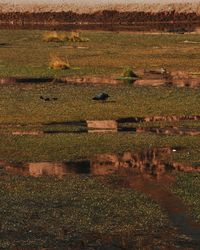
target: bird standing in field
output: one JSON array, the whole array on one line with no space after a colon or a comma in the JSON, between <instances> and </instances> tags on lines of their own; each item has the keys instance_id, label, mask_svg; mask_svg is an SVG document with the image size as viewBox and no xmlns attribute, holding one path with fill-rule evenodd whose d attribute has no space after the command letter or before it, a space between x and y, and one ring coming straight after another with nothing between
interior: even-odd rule
<instances>
[{"instance_id":1,"label":"bird standing in field","mask_svg":"<svg viewBox=\"0 0 200 250\"><path fill-rule=\"evenodd\" d=\"M55 97L52 98L40 96L40 99L45 101L45 102L54 100L52 101L55 101L59 99Z\"/></svg>"},{"instance_id":2,"label":"bird standing in field","mask_svg":"<svg viewBox=\"0 0 200 250\"><path fill-rule=\"evenodd\" d=\"M98 101L106 101L110 96L106 93L101 93L99 94L94 97L93 96L93 100Z\"/></svg>"}]
</instances>

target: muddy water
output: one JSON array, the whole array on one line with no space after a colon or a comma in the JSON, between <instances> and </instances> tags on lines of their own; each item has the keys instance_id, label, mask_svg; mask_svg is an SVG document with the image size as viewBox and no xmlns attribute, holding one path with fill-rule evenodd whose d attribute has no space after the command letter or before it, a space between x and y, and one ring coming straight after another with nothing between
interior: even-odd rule
<instances>
[{"instance_id":1,"label":"muddy water","mask_svg":"<svg viewBox=\"0 0 200 250\"><path fill-rule=\"evenodd\" d=\"M200 163L193 166L186 164L170 161L170 156L178 150L178 148L154 148L154 149L143 151L138 153L128 151L121 154L109 154L111 153L96 155L89 159L69 162L44 162L10 163L1 163L1 168L12 174L19 174L25 176L41 177L42 176L54 176L61 178L68 174L78 175L81 174L95 176L115 175L118 179L117 186L129 188L142 192L148 195L162 207L168 214L172 224L176 228L183 234L190 238L190 244L196 245L200 244L200 225L194 222L188 215L188 209L180 199L170 192L170 187L175 181L175 177L174 173L177 171L182 171L186 173L200 173Z\"/></svg>"}]
</instances>

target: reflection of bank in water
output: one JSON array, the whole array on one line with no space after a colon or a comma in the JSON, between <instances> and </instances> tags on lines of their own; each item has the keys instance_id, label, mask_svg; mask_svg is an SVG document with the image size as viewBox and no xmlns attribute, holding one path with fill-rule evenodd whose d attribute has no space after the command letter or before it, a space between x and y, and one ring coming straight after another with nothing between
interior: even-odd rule
<instances>
[{"instance_id":1,"label":"reflection of bank in water","mask_svg":"<svg viewBox=\"0 0 200 250\"><path fill-rule=\"evenodd\" d=\"M166 148L157 149L145 150L139 153L130 152L128 151L121 154L109 154L111 153L97 155L87 160L83 160L67 162L47 162L25 163L20 163L2 164L5 170L11 173L21 174L21 175L38 177L47 175L48 176L53 176L62 177L68 174L82 174L99 175L103 175L116 174L122 176L135 176L139 175L144 177L142 178L153 178L160 179L164 176L170 175L170 173L174 171L195 172L200 172L200 167L194 166L190 166L185 164L170 162L163 160L170 155L176 149Z\"/></svg>"},{"instance_id":2,"label":"reflection of bank in water","mask_svg":"<svg viewBox=\"0 0 200 250\"><path fill-rule=\"evenodd\" d=\"M119 187L128 187L148 195L166 211L173 226L180 230L182 234L191 237L188 241L188 246L199 244L200 226L193 221L188 215L188 209L182 201L171 192L169 187L175 180L174 171L193 172L200 173L200 166L192 166L185 164L177 163L166 160L173 153L179 149L165 148L153 148L155 149L145 150L139 153L127 151L121 154L109 154L111 153L97 155L88 160L58 163L44 162L39 163L1 164L6 171L10 173L19 174L26 176L32 176L37 177L46 175L61 178L68 174L72 174L101 175L101 176L114 174L117 178L117 183L112 183L112 179L110 180L112 185Z\"/></svg>"}]
</instances>

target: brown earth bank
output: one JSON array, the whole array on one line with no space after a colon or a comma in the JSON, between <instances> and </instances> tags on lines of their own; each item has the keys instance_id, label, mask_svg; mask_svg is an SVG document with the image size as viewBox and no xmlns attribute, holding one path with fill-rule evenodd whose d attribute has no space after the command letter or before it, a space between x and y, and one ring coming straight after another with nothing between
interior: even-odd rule
<instances>
[{"instance_id":1,"label":"brown earth bank","mask_svg":"<svg viewBox=\"0 0 200 250\"><path fill-rule=\"evenodd\" d=\"M105 10L111 11L126 12L144 12L157 13L170 11L178 13L195 13L200 16L200 3L196 2L190 3L161 3L156 3L142 4L137 3L123 4L125 3L119 4L82 4L77 2L76 4L67 4L63 3L55 4L49 3L51 4L36 4L32 3L26 4L25 3L21 4L16 4L7 2L8 3L0 3L0 12L30 12L34 13L47 12L67 12L69 11L81 14L86 13L90 13L101 12Z\"/></svg>"},{"instance_id":2,"label":"brown earth bank","mask_svg":"<svg viewBox=\"0 0 200 250\"><path fill-rule=\"evenodd\" d=\"M200 22L200 3L185 3L183 4L130 4L100 5L93 5L87 6L63 4L52 4L48 5L42 4L4 4L0 4L0 23L35 23L39 24L44 23L48 24L69 23L105 23L128 24L136 22Z\"/></svg>"},{"instance_id":3,"label":"brown earth bank","mask_svg":"<svg viewBox=\"0 0 200 250\"><path fill-rule=\"evenodd\" d=\"M159 12L157 13L141 11L128 11L122 12L115 10L105 10L89 13L79 13L71 11L62 11L58 12L54 11L50 12L18 12L14 11L8 12L0 12L0 23L9 24L24 24L28 23L47 24L55 24L82 23L93 23L97 24L101 23L106 24L129 24L141 22L147 23L162 22L166 23L167 22L184 22L189 23L200 22L200 14L194 12L188 13L184 12L166 11Z\"/></svg>"},{"instance_id":4,"label":"brown earth bank","mask_svg":"<svg viewBox=\"0 0 200 250\"><path fill-rule=\"evenodd\" d=\"M162 72L162 68L160 69L147 71L142 69L139 73L139 77L131 79L121 78L114 76L103 77L97 76L84 76L80 77L68 76L55 78L51 77L42 77L38 78L24 77L26 78L18 77L0 77L0 85L5 84L29 83L33 84L48 83L55 83L78 84L109 85L113 85L113 86L125 83L134 86L156 86L154 87L163 86L187 87L194 88L200 88L200 76L193 77L189 75L189 72L178 71L168 72L166 71Z\"/></svg>"}]
</instances>

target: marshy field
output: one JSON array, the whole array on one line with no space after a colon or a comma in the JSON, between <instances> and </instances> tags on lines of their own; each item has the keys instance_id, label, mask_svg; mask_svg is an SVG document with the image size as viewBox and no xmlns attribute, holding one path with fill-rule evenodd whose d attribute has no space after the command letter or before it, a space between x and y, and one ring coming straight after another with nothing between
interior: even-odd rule
<instances>
[{"instance_id":1,"label":"marshy field","mask_svg":"<svg viewBox=\"0 0 200 250\"><path fill-rule=\"evenodd\" d=\"M147 33L92 31L69 32L61 31L27 30L18 30L0 29L0 225L0 249L114 249L199 249L200 241L200 59L200 35L196 33L186 33L181 31L170 33ZM109 94L109 98L105 100L92 100L103 93Z\"/></svg>"}]
</instances>

